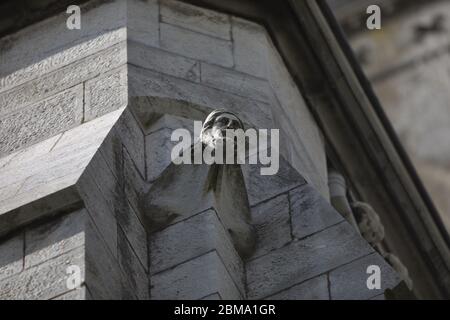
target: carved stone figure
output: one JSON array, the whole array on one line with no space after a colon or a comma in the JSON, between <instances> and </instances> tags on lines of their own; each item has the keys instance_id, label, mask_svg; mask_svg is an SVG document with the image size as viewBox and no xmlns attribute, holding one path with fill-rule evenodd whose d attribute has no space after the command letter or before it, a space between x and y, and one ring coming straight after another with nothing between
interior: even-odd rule
<instances>
[{"instance_id":1,"label":"carved stone figure","mask_svg":"<svg viewBox=\"0 0 450 320\"><path fill-rule=\"evenodd\" d=\"M354 202L352 205L353 209L361 234L372 246L376 246L378 244L384 239L385 233L384 228L378 215L372 207L366 203L360 202Z\"/></svg>"},{"instance_id":2,"label":"carved stone figure","mask_svg":"<svg viewBox=\"0 0 450 320\"><path fill-rule=\"evenodd\" d=\"M252 254L256 242L254 230L250 223L250 208L242 172L239 164L184 164L176 165L172 162L154 182L147 193L141 200L141 211L148 230L153 231L161 229L172 221L214 208L218 214L220 219L230 235L234 245L240 255L245 258ZM215 110L208 116L204 122L199 142L193 144L190 149L185 151L193 153L200 143L202 149L208 146L215 148L226 139L225 134L225 129L243 129L243 123L235 114L222 110Z\"/></svg>"}]
</instances>

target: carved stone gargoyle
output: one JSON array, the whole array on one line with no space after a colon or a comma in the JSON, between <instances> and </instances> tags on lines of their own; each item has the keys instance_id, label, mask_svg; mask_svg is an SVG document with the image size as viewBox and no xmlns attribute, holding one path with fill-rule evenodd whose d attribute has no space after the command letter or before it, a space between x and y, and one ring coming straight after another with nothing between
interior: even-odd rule
<instances>
[{"instance_id":1,"label":"carved stone gargoyle","mask_svg":"<svg viewBox=\"0 0 450 320\"><path fill-rule=\"evenodd\" d=\"M227 230L238 253L244 258L250 256L253 252L256 242L254 229L250 223L250 208L243 176L240 165L236 164L181 164L177 165L172 162L152 184L149 190L141 200L141 212L145 223L150 232L162 229L172 221L196 214L211 208L215 209L222 223ZM235 114L224 110L216 110L209 114L203 124L200 139L184 152L190 152L193 157L195 148L215 148L220 144L224 145L226 137L225 130L244 129L242 122Z\"/></svg>"}]
</instances>

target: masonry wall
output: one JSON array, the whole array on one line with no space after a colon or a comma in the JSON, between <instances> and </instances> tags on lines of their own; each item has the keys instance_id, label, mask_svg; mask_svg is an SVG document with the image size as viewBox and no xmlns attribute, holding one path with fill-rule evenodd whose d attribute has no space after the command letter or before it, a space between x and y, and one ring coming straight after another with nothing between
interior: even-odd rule
<instances>
[{"instance_id":1,"label":"masonry wall","mask_svg":"<svg viewBox=\"0 0 450 320\"><path fill-rule=\"evenodd\" d=\"M2 157L29 148L34 144L128 106L76 183L82 202L80 209L14 231L0 240L0 298L158 299L169 298L201 299L314 298L326 299L344 297L351 283L342 276L352 269L359 275L367 264L380 259L335 211L329 211L326 157L321 134L297 88L263 27L239 18L172 1L118 1L93 1L82 7L82 28L79 32L66 30L64 14L39 23L1 40L0 81L0 153ZM253 219L259 239L256 254L245 262L238 255L216 212L211 208L176 221L163 230L149 235L145 229L138 199L168 164L169 139L172 129L190 125L175 117L164 117L155 122L134 106L133 97L152 96L159 105L178 104L193 112L199 109L225 108L236 112L248 123L258 128L280 128L283 162L278 176L263 181L252 166L244 169ZM83 287L77 290L66 289L64 270L68 263L78 264L84 272ZM384 290L368 293L361 287L348 298L374 298ZM40 276L35 281L51 281L51 286L41 283L23 286L36 271Z\"/></svg>"}]
</instances>

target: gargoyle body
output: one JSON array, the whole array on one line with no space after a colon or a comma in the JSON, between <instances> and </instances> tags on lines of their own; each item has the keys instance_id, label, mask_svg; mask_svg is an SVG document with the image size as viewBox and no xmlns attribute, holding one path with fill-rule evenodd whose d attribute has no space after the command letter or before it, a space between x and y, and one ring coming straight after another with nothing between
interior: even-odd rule
<instances>
[{"instance_id":1,"label":"gargoyle body","mask_svg":"<svg viewBox=\"0 0 450 320\"><path fill-rule=\"evenodd\" d=\"M236 163L230 164L177 164L171 163L153 183L149 190L141 200L141 209L145 223L150 231L160 230L176 219L180 219L209 209L214 208L224 226L227 230L238 253L243 257L248 257L253 252L256 240L255 233L250 223L250 208L243 176L240 165ZM236 115L223 110L216 110L209 115L204 122L201 134L200 140L184 151L193 154L197 148L215 148L225 144L226 136L225 130L243 129L242 123Z\"/></svg>"}]
</instances>

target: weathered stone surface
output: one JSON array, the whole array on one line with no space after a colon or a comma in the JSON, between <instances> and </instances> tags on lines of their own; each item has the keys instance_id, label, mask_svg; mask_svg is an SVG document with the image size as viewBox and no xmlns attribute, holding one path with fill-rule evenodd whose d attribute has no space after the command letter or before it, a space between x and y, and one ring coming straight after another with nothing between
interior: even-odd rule
<instances>
[{"instance_id":1,"label":"weathered stone surface","mask_svg":"<svg viewBox=\"0 0 450 320\"><path fill-rule=\"evenodd\" d=\"M128 39L140 42L147 45L154 46L159 46L159 8L157 0L147 0L143 1L135 0L128 0L125 4L127 8L127 35Z\"/></svg>"},{"instance_id":2,"label":"weathered stone surface","mask_svg":"<svg viewBox=\"0 0 450 320\"><path fill-rule=\"evenodd\" d=\"M270 90L271 90L267 81L247 74L238 72L228 69L205 63L201 63L201 72L202 82L210 86L242 96L267 103L271 103Z\"/></svg>"},{"instance_id":3,"label":"weathered stone surface","mask_svg":"<svg viewBox=\"0 0 450 320\"><path fill-rule=\"evenodd\" d=\"M73 187L78 180L102 142L122 111L118 110L107 115L72 129L57 137L31 147L22 153L16 153L0 171L1 177L0 188L6 187L20 183L21 187L20 191L11 198L0 199L0 212L5 213L66 188ZM20 219L26 218L23 213L15 215L22 218L13 219L17 224ZM43 148L34 154L39 147ZM49 208L54 206L49 204ZM37 215L33 212L32 216Z\"/></svg>"},{"instance_id":4,"label":"weathered stone surface","mask_svg":"<svg viewBox=\"0 0 450 320\"><path fill-rule=\"evenodd\" d=\"M386 289L393 288L400 282L400 279L396 273L379 254L372 254L332 271L329 276L330 282L331 299L354 300L366 300L383 294ZM372 273L368 274L367 271L368 267L373 265L380 267L381 271L381 289L376 289L370 290L367 286L367 280Z\"/></svg>"},{"instance_id":5,"label":"weathered stone surface","mask_svg":"<svg viewBox=\"0 0 450 320\"><path fill-rule=\"evenodd\" d=\"M125 195L128 201L131 205L137 215L141 218L141 206L140 201L143 194L148 191L150 185L146 182L136 167L134 163L126 150L124 148L124 181Z\"/></svg>"},{"instance_id":6,"label":"weathered stone surface","mask_svg":"<svg viewBox=\"0 0 450 320\"><path fill-rule=\"evenodd\" d=\"M229 41L211 37L195 32L174 26L162 22L160 25L161 47L169 51L183 55L187 57L204 61L232 68L233 64L232 43Z\"/></svg>"},{"instance_id":7,"label":"weathered stone surface","mask_svg":"<svg viewBox=\"0 0 450 320\"><path fill-rule=\"evenodd\" d=\"M117 213L117 221L123 231L124 234L136 255L139 259L141 264L146 271L148 271L148 257L147 234L145 230L136 213L128 202L126 202L124 209L118 212Z\"/></svg>"},{"instance_id":8,"label":"weathered stone surface","mask_svg":"<svg viewBox=\"0 0 450 320\"><path fill-rule=\"evenodd\" d=\"M22 271L24 262L24 251L23 253L24 242L23 244L24 236L22 233L11 238L2 240L0 243L0 281L5 278L12 276Z\"/></svg>"},{"instance_id":9,"label":"weathered stone surface","mask_svg":"<svg viewBox=\"0 0 450 320\"><path fill-rule=\"evenodd\" d=\"M311 278L370 253L374 250L357 234L349 224L343 223L325 230L301 241L295 241L284 247L259 258L252 260L246 265L247 275L248 297L256 299L263 298Z\"/></svg>"},{"instance_id":10,"label":"weathered stone surface","mask_svg":"<svg viewBox=\"0 0 450 320\"><path fill-rule=\"evenodd\" d=\"M279 194L290 190L298 186L306 183L304 179L293 169L287 161L280 157L279 170L277 174L270 176L264 176L260 174L261 164L247 164L241 166L243 172L248 194L250 205L254 205L263 201L271 198Z\"/></svg>"},{"instance_id":11,"label":"weathered stone surface","mask_svg":"<svg viewBox=\"0 0 450 320\"><path fill-rule=\"evenodd\" d=\"M125 6L125 1L116 1L104 2L99 7L99 1L93 1L83 6L81 10L82 14L82 29L68 31L66 24L68 15L64 12L56 16L32 25L14 34L0 40L0 48L2 52L2 58L0 62L0 91L20 84L67 65L75 61L104 49L126 39L125 22L126 15Z\"/></svg>"},{"instance_id":12,"label":"weathered stone surface","mask_svg":"<svg viewBox=\"0 0 450 320\"><path fill-rule=\"evenodd\" d=\"M30 162L34 158L39 158L48 153L55 145L59 140L63 134L58 134L58 135L36 143L28 147L9 154L1 158L0 159L0 171L3 173L14 167L18 163L23 163Z\"/></svg>"},{"instance_id":13,"label":"weathered stone surface","mask_svg":"<svg viewBox=\"0 0 450 320\"><path fill-rule=\"evenodd\" d=\"M262 78L267 78L267 53L268 47L266 31L262 26L236 17L231 17L232 25L232 30L234 45L234 51L235 69Z\"/></svg>"},{"instance_id":14,"label":"weathered stone surface","mask_svg":"<svg viewBox=\"0 0 450 320\"><path fill-rule=\"evenodd\" d=\"M84 281L84 270L85 266L84 257L84 247L80 247L55 258L33 267L18 274L12 278L8 278L0 281L0 299L36 299L34 300L49 299L58 296L68 291L67 286L67 278L68 280L67 267L74 265L79 266L81 270L81 280Z\"/></svg>"},{"instance_id":15,"label":"weathered stone surface","mask_svg":"<svg viewBox=\"0 0 450 320\"><path fill-rule=\"evenodd\" d=\"M268 298L270 300L328 300L330 299L329 295L327 275L322 275L294 286L293 287L283 291Z\"/></svg>"},{"instance_id":16,"label":"weathered stone surface","mask_svg":"<svg viewBox=\"0 0 450 320\"><path fill-rule=\"evenodd\" d=\"M85 236L86 210L79 210L40 226L25 231L25 268L29 268L70 251L76 248L84 246L85 242Z\"/></svg>"},{"instance_id":17,"label":"weathered stone surface","mask_svg":"<svg viewBox=\"0 0 450 320\"><path fill-rule=\"evenodd\" d=\"M3 116L0 120L0 156L8 153L18 148L26 146L32 143L49 137L71 128L81 123L83 112L83 95L82 86L77 86L54 96L48 99L12 113L7 116Z\"/></svg>"},{"instance_id":18,"label":"weathered stone surface","mask_svg":"<svg viewBox=\"0 0 450 320\"><path fill-rule=\"evenodd\" d=\"M130 286L131 291L135 294L138 299L143 300L149 300L149 279L145 271L143 266L139 260L121 228L118 228L118 248L119 258L118 256L119 263L126 278L131 287Z\"/></svg>"},{"instance_id":19,"label":"weathered stone surface","mask_svg":"<svg viewBox=\"0 0 450 320\"><path fill-rule=\"evenodd\" d=\"M209 210L203 213L192 217L170 226L164 230L150 236L150 272L154 274L173 267L179 264L214 250L216 250L222 261L225 267L242 294L244 293L243 264L234 247L230 240L229 235L224 228L213 210Z\"/></svg>"},{"instance_id":20,"label":"weathered stone surface","mask_svg":"<svg viewBox=\"0 0 450 320\"><path fill-rule=\"evenodd\" d=\"M173 131L172 129L163 129L146 136L147 164L147 170L148 180L151 181L155 180L171 163L171 153L173 148L178 142L172 142L170 138Z\"/></svg>"},{"instance_id":21,"label":"weathered stone surface","mask_svg":"<svg viewBox=\"0 0 450 320\"><path fill-rule=\"evenodd\" d=\"M292 240L289 210L289 202L287 194L285 194L258 205L252 208L252 223L255 227L257 238L257 243L256 250L252 257L255 258L275 249L280 248Z\"/></svg>"},{"instance_id":22,"label":"weathered stone surface","mask_svg":"<svg viewBox=\"0 0 450 320\"><path fill-rule=\"evenodd\" d=\"M315 190L309 185L304 185L289 192L292 223L292 228L293 236L297 238L303 238L340 222L344 220L342 216Z\"/></svg>"},{"instance_id":23,"label":"weathered stone surface","mask_svg":"<svg viewBox=\"0 0 450 320\"><path fill-rule=\"evenodd\" d=\"M156 274L151 277L151 293L152 299L180 299L193 300L202 298L215 293L219 293L222 298L228 300L234 300L242 298L239 292L217 253L213 251L177 266L175 268Z\"/></svg>"},{"instance_id":24,"label":"weathered stone surface","mask_svg":"<svg viewBox=\"0 0 450 320\"><path fill-rule=\"evenodd\" d=\"M134 164L142 177L146 177L146 172L145 168L146 164L145 156L145 139L144 134L135 116L129 108L124 111L122 115L117 122L114 129L116 130L123 144L125 149L130 155L130 159Z\"/></svg>"},{"instance_id":25,"label":"weathered stone surface","mask_svg":"<svg viewBox=\"0 0 450 320\"><path fill-rule=\"evenodd\" d=\"M85 114L85 119L88 121L112 111L119 109L126 106L128 101L127 88L127 70L125 66L86 82L85 87L85 97L86 101Z\"/></svg>"},{"instance_id":26,"label":"weathered stone surface","mask_svg":"<svg viewBox=\"0 0 450 320\"><path fill-rule=\"evenodd\" d=\"M91 78L120 66L126 63L126 47L124 42L123 42L112 47L73 63L67 66L50 73L7 91L0 93L0 114L4 114L18 109L25 105L29 104L50 96L56 93L69 88Z\"/></svg>"},{"instance_id":27,"label":"weathered stone surface","mask_svg":"<svg viewBox=\"0 0 450 320\"><path fill-rule=\"evenodd\" d=\"M222 38L226 40L230 40L230 34L231 30L229 17L227 15L217 12L194 6L177 1L167 0L163 0L161 3L161 19L163 22L179 26L188 29L216 37Z\"/></svg>"},{"instance_id":28,"label":"weathered stone surface","mask_svg":"<svg viewBox=\"0 0 450 320\"><path fill-rule=\"evenodd\" d=\"M103 300L104 299L115 299L134 298L128 284L125 284L119 265L118 260L115 259L103 240L99 237L99 233L91 221L88 221L86 235L86 276L85 280L93 299Z\"/></svg>"},{"instance_id":29,"label":"weathered stone surface","mask_svg":"<svg viewBox=\"0 0 450 320\"><path fill-rule=\"evenodd\" d=\"M134 97L145 96L168 98L185 102L190 102L198 108L201 107L205 108L205 115L214 109L227 109L236 113L246 122L261 128L272 128L273 126L269 106L266 104L212 88L188 81L156 73L149 70L129 66L129 85L130 95ZM187 104L183 107L189 108L191 105Z\"/></svg>"},{"instance_id":30,"label":"weathered stone surface","mask_svg":"<svg viewBox=\"0 0 450 320\"><path fill-rule=\"evenodd\" d=\"M63 154L74 152L79 152L87 146L92 146L98 149L122 114L124 110L123 108L110 113L91 121L87 122L68 131L64 132L62 136L54 146L50 154L52 157L59 158Z\"/></svg>"},{"instance_id":31,"label":"weathered stone surface","mask_svg":"<svg viewBox=\"0 0 450 320\"><path fill-rule=\"evenodd\" d=\"M134 65L170 75L192 81L199 82L200 80L200 62L177 55L169 52L132 42L128 42L128 62Z\"/></svg>"},{"instance_id":32,"label":"weathered stone surface","mask_svg":"<svg viewBox=\"0 0 450 320\"><path fill-rule=\"evenodd\" d=\"M114 257L117 257L117 224L114 212L108 205L99 187L92 176L87 172L85 172L77 183L78 189L90 216L98 230L101 236L111 251Z\"/></svg>"}]
</instances>

